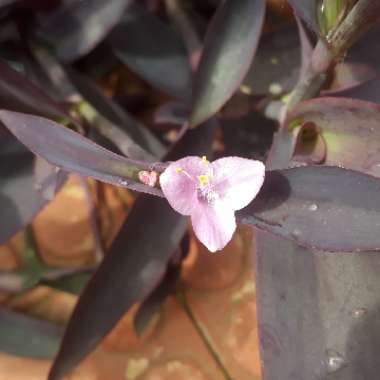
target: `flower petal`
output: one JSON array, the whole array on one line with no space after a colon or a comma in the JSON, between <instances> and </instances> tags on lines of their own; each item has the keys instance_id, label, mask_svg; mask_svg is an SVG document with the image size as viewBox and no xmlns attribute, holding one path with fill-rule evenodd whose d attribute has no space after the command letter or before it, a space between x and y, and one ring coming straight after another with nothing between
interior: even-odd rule
<instances>
[{"instance_id":1,"label":"flower petal","mask_svg":"<svg viewBox=\"0 0 380 380\"><path fill-rule=\"evenodd\" d=\"M211 204L201 202L197 202L194 206L191 216L192 225L196 236L208 249L209 251L214 252L225 247L227 243L231 240L233 234L236 228L236 224L234 212L228 204L219 200Z\"/></svg>"},{"instance_id":2,"label":"flower petal","mask_svg":"<svg viewBox=\"0 0 380 380\"><path fill-rule=\"evenodd\" d=\"M262 162L238 157L227 157L216 160L212 163L213 177L213 186L223 200L229 204L233 210L239 210L245 207L255 198L263 183L265 174L265 167Z\"/></svg>"},{"instance_id":3,"label":"flower petal","mask_svg":"<svg viewBox=\"0 0 380 380\"><path fill-rule=\"evenodd\" d=\"M197 189L198 181L197 176L205 173L205 163L200 157L194 156L190 156L171 163L160 176L160 185L164 194L172 208L183 215L190 215L192 210L193 205L197 200Z\"/></svg>"}]
</instances>

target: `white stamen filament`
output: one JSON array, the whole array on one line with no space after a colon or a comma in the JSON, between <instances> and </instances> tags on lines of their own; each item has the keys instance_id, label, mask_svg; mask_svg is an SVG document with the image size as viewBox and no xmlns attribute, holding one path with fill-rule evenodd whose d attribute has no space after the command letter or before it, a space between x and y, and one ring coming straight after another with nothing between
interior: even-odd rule
<instances>
[{"instance_id":1,"label":"white stamen filament","mask_svg":"<svg viewBox=\"0 0 380 380\"><path fill-rule=\"evenodd\" d=\"M217 200L219 199L219 194L213 190L211 186L207 185L205 186L199 186L197 189L197 193L198 199L202 201L206 201L208 204L212 204Z\"/></svg>"},{"instance_id":2,"label":"white stamen filament","mask_svg":"<svg viewBox=\"0 0 380 380\"><path fill-rule=\"evenodd\" d=\"M213 190L210 180L213 174L211 168L208 169L206 174L199 175L195 178L182 168L176 168L177 173L186 175L191 181L197 185L197 196L200 201L205 202L209 204L213 204L217 200L219 199L219 194ZM207 164L209 163L205 157L202 157L202 161Z\"/></svg>"}]
</instances>

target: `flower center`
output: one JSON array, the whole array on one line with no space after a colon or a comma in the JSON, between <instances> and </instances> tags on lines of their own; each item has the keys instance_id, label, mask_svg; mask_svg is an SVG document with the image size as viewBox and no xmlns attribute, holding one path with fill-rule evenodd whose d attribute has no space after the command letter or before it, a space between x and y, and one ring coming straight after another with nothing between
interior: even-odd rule
<instances>
[{"instance_id":1,"label":"flower center","mask_svg":"<svg viewBox=\"0 0 380 380\"><path fill-rule=\"evenodd\" d=\"M205 186L209 184L210 180L210 179L209 175L205 174L201 175L198 176L199 185L201 186Z\"/></svg>"},{"instance_id":2,"label":"flower center","mask_svg":"<svg viewBox=\"0 0 380 380\"><path fill-rule=\"evenodd\" d=\"M199 186L197 189L197 195L198 199L202 202L207 202L208 204L212 204L219 199L219 194L215 191L213 190L211 186L207 185L205 186Z\"/></svg>"},{"instance_id":3,"label":"flower center","mask_svg":"<svg viewBox=\"0 0 380 380\"><path fill-rule=\"evenodd\" d=\"M177 167L175 172L185 175L194 182L198 183L197 184L196 188L198 200L212 204L219 199L219 195L213 188L211 182L212 175L212 171L209 167L206 174L201 174L196 177L192 176L181 167ZM204 165L208 166L210 163L204 155L201 159Z\"/></svg>"},{"instance_id":4,"label":"flower center","mask_svg":"<svg viewBox=\"0 0 380 380\"><path fill-rule=\"evenodd\" d=\"M208 204L213 204L219 197L219 195L214 191L210 182L211 173L207 173L209 174L203 174L198 176L197 178L199 183L197 187L197 196L200 201L210 203Z\"/></svg>"}]
</instances>

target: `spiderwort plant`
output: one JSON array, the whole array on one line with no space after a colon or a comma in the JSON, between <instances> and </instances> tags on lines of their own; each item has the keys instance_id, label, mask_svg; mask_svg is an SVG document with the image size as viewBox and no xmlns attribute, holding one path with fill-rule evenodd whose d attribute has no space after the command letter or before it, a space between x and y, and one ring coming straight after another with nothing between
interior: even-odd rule
<instances>
[{"instance_id":1,"label":"spiderwort plant","mask_svg":"<svg viewBox=\"0 0 380 380\"><path fill-rule=\"evenodd\" d=\"M32 221L37 212L49 202L45 194L49 183L61 184L57 168L139 192L118 235L86 287L82 290L48 380L61 380L98 345L132 305L144 301L137 316L155 310L171 291L166 289L158 302L155 294L168 280L168 268L174 263L179 269L187 249L184 238L190 217L196 236L211 252L220 250L229 242L238 222L255 227L257 306L264 380L284 380L337 377L347 380L377 379L380 368L377 358L367 354L378 352L379 310L376 294L380 293L379 267L380 227L380 129L380 80L375 78L380 68L377 52L380 29L376 27L360 40L366 31L380 20L380 1L369 0L288 0L299 19L300 43L295 25L269 25L278 17L268 17L264 34L261 38L265 14L271 14L274 0L207 0L155 1L119 0L54 1L0 0L0 57L0 121L14 134L18 141L0 126L0 240L2 244ZM14 339L28 335L11 333L26 327L34 343L45 333L50 360L55 353L49 344L51 336L33 324L0 311L1 337L9 333L12 339L0 339L0 351L36 355L35 344L27 346L22 338L16 350L6 344ZM117 100L106 97L96 83L104 83L103 73L119 73L121 63L129 67L127 77L152 87L126 85L121 94L111 89ZM150 109L156 108L154 124L166 123L165 129L151 128L134 119L145 105ZM29 151L41 156L53 166L34 172L34 157ZM196 19L208 22L207 28L192 28L192 17L185 18L189 9ZM18 272L9 277L0 274L0 287L11 285L9 279L19 279ZM189 65L189 55L202 50L199 65ZM219 160L210 163L202 154L211 155L217 146ZM99 145L99 131L106 139L109 150ZM169 95L171 101L163 104L160 92ZM129 88L143 89L136 99ZM179 134L176 124L190 126ZM267 159L265 164L247 158ZM312 124L314 134L304 134ZM233 373L225 378L242 379ZM203 37L196 32L208 29ZM86 54L97 45L95 54ZM178 137L173 145L172 132Z\"/></svg>"},{"instance_id":2,"label":"spiderwort plant","mask_svg":"<svg viewBox=\"0 0 380 380\"><path fill-rule=\"evenodd\" d=\"M190 215L192 224L195 234L202 243L212 252L223 249L231 239L236 228L236 224L234 212L247 206L255 197L263 184L265 173L265 168L262 162L238 157L227 157L219 159L213 162L209 162L206 157L189 156L171 163L165 171L160 175L160 183L162 190L170 205L178 212L184 215Z\"/></svg>"}]
</instances>

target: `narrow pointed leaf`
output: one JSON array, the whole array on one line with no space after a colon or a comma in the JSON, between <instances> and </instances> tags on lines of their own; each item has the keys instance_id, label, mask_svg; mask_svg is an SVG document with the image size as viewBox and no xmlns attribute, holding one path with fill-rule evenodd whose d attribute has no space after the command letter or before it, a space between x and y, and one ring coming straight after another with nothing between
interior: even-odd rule
<instances>
[{"instance_id":1,"label":"narrow pointed leaf","mask_svg":"<svg viewBox=\"0 0 380 380\"><path fill-rule=\"evenodd\" d=\"M38 156L35 159L34 169L35 185L36 188L42 195L46 200L52 200L58 190L63 184L66 181L67 177L66 173L62 172L59 168L50 164L45 160Z\"/></svg>"},{"instance_id":2,"label":"narrow pointed leaf","mask_svg":"<svg viewBox=\"0 0 380 380\"><path fill-rule=\"evenodd\" d=\"M297 130L289 131L286 127L281 127L277 133L274 133L273 142L271 147L269 151L268 157L266 161L266 168L273 170L278 169L282 169L290 167L290 163L296 146L297 138Z\"/></svg>"},{"instance_id":3,"label":"narrow pointed leaf","mask_svg":"<svg viewBox=\"0 0 380 380\"><path fill-rule=\"evenodd\" d=\"M178 125L180 126L184 124L187 120L189 111L187 106L182 103L176 102L168 102L159 107L155 113L155 122L159 124L161 123L165 124L165 123Z\"/></svg>"},{"instance_id":4,"label":"narrow pointed leaf","mask_svg":"<svg viewBox=\"0 0 380 380\"><path fill-rule=\"evenodd\" d=\"M191 72L186 50L183 43L174 30L170 28L144 9L139 4L133 4L128 10L119 24L112 33L109 40L117 57L131 69L152 85L171 96L185 100L189 99L191 91Z\"/></svg>"},{"instance_id":5,"label":"narrow pointed leaf","mask_svg":"<svg viewBox=\"0 0 380 380\"><path fill-rule=\"evenodd\" d=\"M181 270L180 265L169 265L164 277L160 283L152 293L143 301L138 310L135 316L134 321L134 328L137 334L140 336L143 334L144 330L155 315L159 312L162 305L167 298L175 289L175 287L180 278Z\"/></svg>"},{"instance_id":6,"label":"narrow pointed leaf","mask_svg":"<svg viewBox=\"0 0 380 380\"><path fill-rule=\"evenodd\" d=\"M148 152L133 140L130 135L106 118L95 108L88 102L81 100L78 106L78 113L88 122L92 128L96 129L99 133L110 141L122 153L126 156L133 159L151 161L155 159L153 155ZM49 51L42 49L34 49L34 54L37 58L42 68L48 76L50 82L56 93L60 93L63 100L68 101L73 98L81 97L68 75L65 69ZM85 79L80 78L80 83L85 82L81 87L85 87L87 92L94 93L96 100L102 99L101 91L94 85L88 85ZM131 130L134 126L136 130L139 126L131 125Z\"/></svg>"},{"instance_id":7,"label":"narrow pointed leaf","mask_svg":"<svg viewBox=\"0 0 380 380\"><path fill-rule=\"evenodd\" d=\"M80 298L67 327L60 350L49 376L49 380L59 380L70 371L88 354L93 350L129 308L136 302L145 299L159 283L165 272L169 259L178 246L185 232L187 224L187 219L172 210L166 200L143 195L138 198L111 249L105 257L98 270L92 278ZM213 127L207 127L196 130L188 131L165 159L174 160L190 154L207 154L210 150L213 132Z\"/></svg>"},{"instance_id":8,"label":"narrow pointed leaf","mask_svg":"<svg viewBox=\"0 0 380 380\"><path fill-rule=\"evenodd\" d=\"M161 191L155 188L147 186L135 181L140 170L149 170L151 166L149 163L131 160L119 155L113 153L77 133L54 122L41 117L2 110L0 113L0 119L14 135L34 153L40 155L51 164L70 172L73 172L109 183L160 196L162 196Z\"/></svg>"},{"instance_id":9,"label":"narrow pointed leaf","mask_svg":"<svg viewBox=\"0 0 380 380\"><path fill-rule=\"evenodd\" d=\"M62 327L54 325L50 322L41 320L2 308L0 310L0 350L13 355L37 358L51 359L56 354L63 331Z\"/></svg>"},{"instance_id":10,"label":"narrow pointed leaf","mask_svg":"<svg viewBox=\"0 0 380 380\"><path fill-rule=\"evenodd\" d=\"M260 347L260 351L264 372L267 379L295 380L308 379L325 379L344 380L377 379L380 367L376 354L379 342L380 314L377 295L380 291L380 279L378 275L380 268L380 256L373 252L364 252L360 254L341 252L332 254L328 252L314 251L299 246L295 243L262 231L257 232L256 277Z\"/></svg>"},{"instance_id":11,"label":"narrow pointed leaf","mask_svg":"<svg viewBox=\"0 0 380 380\"><path fill-rule=\"evenodd\" d=\"M380 104L380 77L378 76L372 80L360 84L360 85L341 91L333 96L339 96L347 98L351 98L355 99L364 100L375 103Z\"/></svg>"},{"instance_id":12,"label":"narrow pointed leaf","mask_svg":"<svg viewBox=\"0 0 380 380\"><path fill-rule=\"evenodd\" d=\"M300 19L296 14L295 16L295 20L296 20L299 37L301 52L301 67L299 76L299 80L302 80L305 76L307 68L309 64L313 49L313 46L301 20Z\"/></svg>"},{"instance_id":13,"label":"narrow pointed leaf","mask_svg":"<svg viewBox=\"0 0 380 380\"><path fill-rule=\"evenodd\" d=\"M44 13L40 15L39 24L37 31L38 36L49 43L54 49L58 57L64 61L70 62L86 54L98 44L120 20L125 9L133 0L114 0L109 3L103 0L89 0L85 1L69 0L63 0L61 6L49 13Z\"/></svg>"},{"instance_id":14,"label":"narrow pointed leaf","mask_svg":"<svg viewBox=\"0 0 380 380\"><path fill-rule=\"evenodd\" d=\"M30 222L36 214L47 202L39 190L35 187L33 155L13 138L4 139L4 137L1 140L0 165L0 244L4 243L13 235Z\"/></svg>"},{"instance_id":15,"label":"narrow pointed leaf","mask_svg":"<svg viewBox=\"0 0 380 380\"><path fill-rule=\"evenodd\" d=\"M91 127L108 140L117 148L119 152L132 159L144 161L154 161L155 157L135 142L130 136L117 126L104 117L90 104L86 102L82 102L79 107L81 115L90 123Z\"/></svg>"},{"instance_id":16,"label":"narrow pointed leaf","mask_svg":"<svg viewBox=\"0 0 380 380\"><path fill-rule=\"evenodd\" d=\"M380 250L380 237L377 232L380 227L380 180L362 173L336 167L320 166L309 166L285 170L268 172L262 189L257 197L249 206L238 213L242 223L249 224L294 241L303 246L330 251L353 251L357 252L373 250Z\"/></svg>"},{"instance_id":17,"label":"narrow pointed leaf","mask_svg":"<svg viewBox=\"0 0 380 380\"><path fill-rule=\"evenodd\" d=\"M157 157L162 157L166 150L162 144L150 131L150 130L141 123L135 119L121 107L103 94L101 90L88 78L73 70L68 71L69 76L76 88L80 93L99 113L105 117L116 126L126 133L137 143Z\"/></svg>"},{"instance_id":18,"label":"narrow pointed leaf","mask_svg":"<svg viewBox=\"0 0 380 380\"><path fill-rule=\"evenodd\" d=\"M194 81L194 90L190 120L190 125L195 126L206 120L219 110L238 88L248 71L257 48L263 23L265 10L265 0L225 0L219 7L211 23L207 32L202 55Z\"/></svg>"},{"instance_id":19,"label":"narrow pointed leaf","mask_svg":"<svg viewBox=\"0 0 380 380\"><path fill-rule=\"evenodd\" d=\"M295 12L299 18L306 22L307 25L317 34L319 34L319 30L317 18L317 10L318 0L288 0Z\"/></svg>"},{"instance_id":20,"label":"narrow pointed leaf","mask_svg":"<svg viewBox=\"0 0 380 380\"><path fill-rule=\"evenodd\" d=\"M31 113L43 116L54 117L62 117L70 119L70 117L65 110L47 95L38 87L24 76L9 66L4 62L0 60L0 101L1 107L14 111Z\"/></svg>"},{"instance_id":21,"label":"narrow pointed leaf","mask_svg":"<svg viewBox=\"0 0 380 380\"><path fill-rule=\"evenodd\" d=\"M321 95L328 96L339 96L340 93L353 89L363 84L374 80L377 75L377 71L370 65L351 62L345 62L336 65L334 69L333 75L333 79L329 85L328 89L322 91Z\"/></svg>"}]
</instances>

